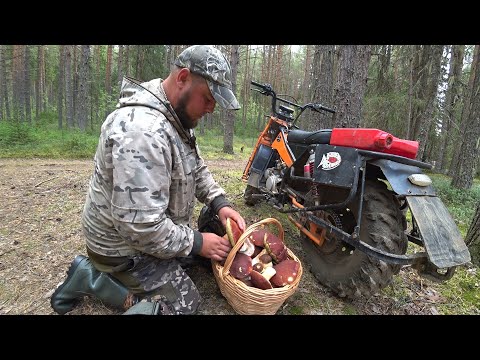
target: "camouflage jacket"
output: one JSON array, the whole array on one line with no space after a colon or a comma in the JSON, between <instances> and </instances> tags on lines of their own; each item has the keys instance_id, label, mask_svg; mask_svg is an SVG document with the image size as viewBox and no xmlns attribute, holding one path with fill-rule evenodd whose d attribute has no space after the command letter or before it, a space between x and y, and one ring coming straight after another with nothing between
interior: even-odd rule
<instances>
[{"instance_id":1,"label":"camouflage jacket","mask_svg":"<svg viewBox=\"0 0 480 360\"><path fill-rule=\"evenodd\" d=\"M82 224L87 247L94 252L106 256L127 256L140 252L147 253L159 258L169 258L198 253L202 246L202 236L198 231L191 229L190 224L196 199L217 211L228 203L225 199L225 192L214 180L201 157L197 144L189 144L187 135L193 136L193 130L184 130L170 104L166 101L160 88L161 78L141 84L130 78L124 78L117 109L108 116L102 126L98 145L94 159L95 169L90 181L82 218Z\"/></svg>"}]
</instances>

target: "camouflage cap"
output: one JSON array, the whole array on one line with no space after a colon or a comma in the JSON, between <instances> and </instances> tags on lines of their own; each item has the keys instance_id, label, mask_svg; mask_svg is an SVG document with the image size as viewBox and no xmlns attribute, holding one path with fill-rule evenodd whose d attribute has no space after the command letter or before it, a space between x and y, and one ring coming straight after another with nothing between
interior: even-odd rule
<instances>
[{"instance_id":1,"label":"camouflage cap","mask_svg":"<svg viewBox=\"0 0 480 360\"><path fill-rule=\"evenodd\" d=\"M223 53L214 47L206 45L193 45L184 50L175 61L175 65L183 68L187 68L192 72L205 78L212 94L217 102L224 108L238 110L240 106L232 90L231 73L231 68L227 59Z\"/></svg>"}]
</instances>

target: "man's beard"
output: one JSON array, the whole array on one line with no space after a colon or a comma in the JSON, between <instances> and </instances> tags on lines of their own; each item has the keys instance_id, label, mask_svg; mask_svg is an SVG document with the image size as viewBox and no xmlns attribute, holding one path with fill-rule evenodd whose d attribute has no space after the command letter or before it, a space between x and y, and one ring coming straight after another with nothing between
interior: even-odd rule
<instances>
[{"instance_id":1,"label":"man's beard","mask_svg":"<svg viewBox=\"0 0 480 360\"><path fill-rule=\"evenodd\" d=\"M187 113L186 108L187 104L190 99L190 91L189 91L183 95L179 100L177 105L174 109L184 129L192 129L196 127L198 123L198 121L191 118Z\"/></svg>"}]
</instances>

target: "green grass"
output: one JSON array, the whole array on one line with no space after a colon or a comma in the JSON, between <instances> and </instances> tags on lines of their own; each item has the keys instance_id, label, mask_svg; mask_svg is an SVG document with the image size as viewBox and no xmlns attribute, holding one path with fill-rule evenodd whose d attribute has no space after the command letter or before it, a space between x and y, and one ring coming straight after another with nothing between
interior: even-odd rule
<instances>
[{"instance_id":1,"label":"green grass","mask_svg":"<svg viewBox=\"0 0 480 360\"><path fill-rule=\"evenodd\" d=\"M468 190L457 189L450 186L451 178L447 176L439 174L428 174L432 179L434 187L438 196L447 207L450 213L454 219L462 235L465 236L474 214L476 208L476 204L480 201L480 179L474 179L472 188Z\"/></svg>"},{"instance_id":2,"label":"green grass","mask_svg":"<svg viewBox=\"0 0 480 360\"><path fill-rule=\"evenodd\" d=\"M468 269L464 267L459 267L454 275L452 279L439 285L440 292L444 299L441 304L438 305L439 310L444 314L475 314L480 315L480 274L479 269L475 267Z\"/></svg>"},{"instance_id":3,"label":"green grass","mask_svg":"<svg viewBox=\"0 0 480 360\"><path fill-rule=\"evenodd\" d=\"M1 157L6 158L74 158L80 159L93 157L98 141L98 134L94 134L87 132L83 132L76 130L60 130L49 127L35 126L31 127L15 123L8 123L2 122L0 125L0 147L2 150Z\"/></svg>"},{"instance_id":4,"label":"green grass","mask_svg":"<svg viewBox=\"0 0 480 360\"><path fill-rule=\"evenodd\" d=\"M43 114L39 121L33 125L29 125L12 122L0 122L0 147L2 151L0 156L4 158L74 158L79 159L92 158L95 153L99 137L99 131L60 130L57 127L55 113ZM234 154L227 154L223 152L223 136L219 130L207 130L204 135L196 135L202 156L206 159L222 159L229 160L241 158L247 160L255 142L256 138L234 136L233 143Z\"/></svg>"}]
</instances>

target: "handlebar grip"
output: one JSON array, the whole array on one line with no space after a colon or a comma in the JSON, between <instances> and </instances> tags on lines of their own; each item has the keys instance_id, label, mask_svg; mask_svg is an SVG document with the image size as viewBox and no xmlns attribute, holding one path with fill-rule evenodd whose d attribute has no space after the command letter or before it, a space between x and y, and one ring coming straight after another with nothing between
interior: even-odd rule
<instances>
[{"instance_id":1,"label":"handlebar grip","mask_svg":"<svg viewBox=\"0 0 480 360\"><path fill-rule=\"evenodd\" d=\"M335 113L336 111L333 109L331 109L323 106L320 108L323 108L321 109L331 113Z\"/></svg>"},{"instance_id":2,"label":"handlebar grip","mask_svg":"<svg viewBox=\"0 0 480 360\"><path fill-rule=\"evenodd\" d=\"M333 109L331 109L320 104L313 104L313 109L317 111L322 110L322 111L326 111L331 113L335 113L336 111Z\"/></svg>"},{"instance_id":3,"label":"handlebar grip","mask_svg":"<svg viewBox=\"0 0 480 360\"><path fill-rule=\"evenodd\" d=\"M265 86L252 80L251 83L251 84L259 87L263 87Z\"/></svg>"}]
</instances>

